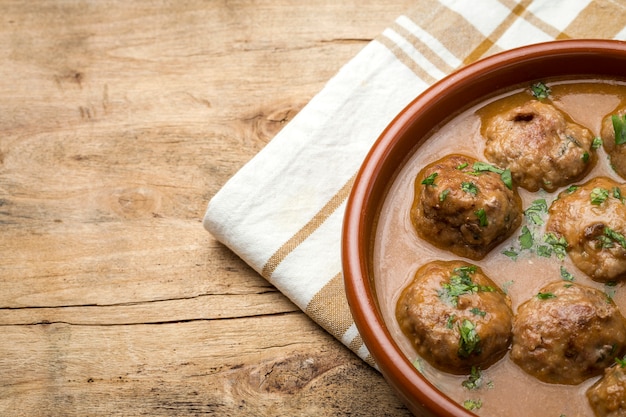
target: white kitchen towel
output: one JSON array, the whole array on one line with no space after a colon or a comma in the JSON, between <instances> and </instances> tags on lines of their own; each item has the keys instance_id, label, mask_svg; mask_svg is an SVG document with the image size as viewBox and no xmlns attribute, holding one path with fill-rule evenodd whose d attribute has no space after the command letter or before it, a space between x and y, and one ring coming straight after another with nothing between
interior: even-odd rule
<instances>
[{"instance_id":1,"label":"white kitchen towel","mask_svg":"<svg viewBox=\"0 0 626 417\"><path fill-rule=\"evenodd\" d=\"M234 175L210 201L204 219L205 228L288 297L311 318L369 363L373 362L354 325L345 296L341 270L340 239L345 203L355 176L367 152L389 122L411 101L433 83L464 65L491 54L523 45L559 39L579 38L626 39L626 0L416 0L414 8L397 19L344 66L310 102L272 140L268 145Z\"/></svg>"}]
</instances>

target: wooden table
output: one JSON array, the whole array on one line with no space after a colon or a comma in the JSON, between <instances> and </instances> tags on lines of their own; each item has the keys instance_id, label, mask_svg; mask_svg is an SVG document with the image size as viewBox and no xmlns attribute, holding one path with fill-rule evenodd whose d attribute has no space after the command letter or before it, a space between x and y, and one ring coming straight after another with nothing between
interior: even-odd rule
<instances>
[{"instance_id":1,"label":"wooden table","mask_svg":"<svg viewBox=\"0 0 626 417\"><path fill-rule=\"evenodd\" d=\"M371 1L298 0L82 1L0 1L0 416L349 416L409 416L381 376L316 325L281 294L202 228L201 220L210 197L311 99L337 70L413 3L409 0Z\"/></svg>"}]
</instances>

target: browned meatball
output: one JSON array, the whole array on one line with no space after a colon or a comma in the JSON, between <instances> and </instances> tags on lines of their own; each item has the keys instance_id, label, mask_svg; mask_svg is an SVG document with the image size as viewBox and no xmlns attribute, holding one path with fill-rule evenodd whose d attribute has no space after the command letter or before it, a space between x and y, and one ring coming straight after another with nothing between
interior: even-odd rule
<instances>
[{"instance_id":1,"label":"browned meatball","mask_svg":"<svg viewBox=\"0 0 626 417\"><path fill-rule=\"evenodd\" d=\"M613 168L621 177L626 178L626 143L621 143L619 134L616 142L616 134L612 119L614 114L622 120L626 114L626 108L623 108L618 111L607 116L603 120L601 130L601 135L604 148L608 154Z\"/></svg>"},{"instance_id":2,"label":"browned meatball","mask_svg":"<svg viewBox=\"0 0 626 417\"><path fill-rule=\"evenodd\" d=\"M396 316L401 329L412 343L418 354L436 368L448 372L458 374L466 373L474 366L479 366L484 369L498 360L505 354L510 343L513 314L508 296L478 267L461 261L435 261L421 267L416 273L414 279L403 291L396 305Z\"/></svg>"},{"instance_id":3,"label":"browned meatball","mask_svg":"<svg viewBox=\"0 0 626 417\"><path fill-rule=\"evenodd\" d=\"M587 390L587 397L596 417L621 417L626 416L626 370L621 363L606 369L603 377Z\"/></svg>"},{"instance_id":4,"label":"browned meatball","mask_svg":"<svg viewBox=\"0 0 626 417\"><path fill-rule=\"evenodd\" d=\"M626 342L626 325L623 317L614 302L602 292L594 288L562 281L549 284L542 289L538 295L520 305L513 326L513 339L510 356L512 360L526 372L544 382L576 385L591 377L599 375L613 362L615 357L623 352Z\"/></svg>"},{"instance_id":5,"label":"browned meatball","mask_svg":"<svg viewBox=\"0 0 626 417\"><path fill-rule=\"evenodd\" d=\"M514 181L522 187L530 191L536 191L542 188L550 192L579 179L590 169L595 160L595 153L592 149L593 135L588 129L567 120L563 114L552 105L533 100L527 103L487 120L484 132L486 139L485 157L492 163L511 170Z\"/></svg>"},{"instance_id":6,"label":"browned meatball","mask_svg":"<svg viewBox=\"0 0 626 417\"><path fill-rule=\"evenodd\" d=\"M574 264L593 279L600 282L606 282L626 278L626 185L617 183L611 179L604 177L598 177L576 188L563 191L551 205L546 230L560 237L564 237L568 244L567 251Z\"/></svg>"},{"instance_id":7,"label":"browned meatball","mask_svg":"<svg viewBox=\"0 0 626 417\"><path fill-rule=\"evenodd\" d=\"M485 170L493 166L483 163L478 163L475 159L460 155L449 155L425 167L418 175L415 182L415 195L411 211L411 218L418 235L436 246L460 256L476 260L485 256L490 250L509 236L521 224L522 212L521 200L517 192L499 173Z\"/></svg>"}]
</instances>

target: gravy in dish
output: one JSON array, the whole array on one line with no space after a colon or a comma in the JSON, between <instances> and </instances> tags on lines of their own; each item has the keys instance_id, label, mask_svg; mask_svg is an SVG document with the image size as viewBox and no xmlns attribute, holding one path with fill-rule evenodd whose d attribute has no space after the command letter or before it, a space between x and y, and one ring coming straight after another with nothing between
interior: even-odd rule
<instances>
[{"instance_id":1,"label":"gravy in dish","mask_svg":"<svg viewBox=\"0 0 626 417\"><path fill-rule=\"evenodd\" d=\"M397 302L403 289L411 282L417 269L432 261L449 261L464 260L477 266L510 296L514 314L521 304L535 296L546 285L564 279L564 274L578 284L596 288L608 294L615 302L623 314L626 313L626 290L623 282L603 283L594 281L576 267L568 256L560 259L553 253L549 258L537 248L544 233L547 214L543 214L544 225L531 224L526 217L519 228L508 238L479 260L461 258L449 251L436 247L418 236L410 217L415 179L421 169L435 161L451 154L462 154L478 160L488 162L485 156L484 120L503 110L532 99L526 85L478 104L454 117L430 136L408 160L398 173L390 187L380 213L375 233L372 260L375 287L382 315L395 340L410 361L437 387L457 402L481 416L499 417L503 416L544 417L595 416L584 393L600 378L596 376L576 385L545 383L526 373L511 360L508 353L500 360L482 371L474 389L468 389L466 381L471 380L470 375L456 375L440 371L418 356L410 342L400 329L395 315ZM548 80L547 85L551 88L550 102L569 117L572 121L589 129L595 137L599 137L603 118L626 104L626 82L596 80ZM611 178L623 185L624 179L618 176L611 167L605 152L601 146L596 151L597 159L592 169L575 184L579 184L601 176ZM568 187L564 186L550 192L541 189L534 192L518 187L524 211L535 201L544 198L549 207L558 194ZM519 240L524 228L535 237L535 244L529 249L521 249Z\"/></svg>"}]
</instances>

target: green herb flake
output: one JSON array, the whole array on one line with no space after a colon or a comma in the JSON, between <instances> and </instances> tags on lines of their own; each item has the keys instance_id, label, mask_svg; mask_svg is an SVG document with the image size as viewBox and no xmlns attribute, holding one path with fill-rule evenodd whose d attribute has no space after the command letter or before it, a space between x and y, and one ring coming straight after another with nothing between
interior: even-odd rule
<instances>
[{"instance_id":1,"label":"green herb flake","mask_svg":"<svg viewBox=\"0 0 626 417\"><path fill-rule=\"evenodd\" d=\"M557 237L555 234L550 232L544 235L544 241L551 246L553 252L559 260L563 260L566 255L568 244L565 238L561 236L562 237Z\"/></svg>"},{"instance_id":2,"label":"green herb flake","mask_svg":"<svg viewBox=\"0 0 626 417\"><path fill-rule=\"evenodd\" d=\"M608 227L604 227L604 235L613 241L619 244L622 248L626 249L626 239L623 234L620 233Z\"/></svg>"},{"instance_id":3,"label":"green herb flake","mask_svg":"<svg viewBox=\"0 0 626 417\"><path fill-rule=\"evenodd\" d=\"M612 192L613 197L619 200L623 203L626 201L622 195L621 190L620 188L616 186L617 187L613 187Z\"/></svg>"},{"instance_id":4,"label":"green herb flake","mask_svg":"<svg viewBox=\"0 0 626 417\"><path fill-rule=\"evenodd\" d=\"M412 362L412 365L421 373L423 373L424 369L424 365L422 359L418 357Z\"/></svg>"},{"instance_id":5,"label":"green herb flake","mask_svg":"<svg viewBox=\"0 0 626 417\"><path fill-rule=\"evenodd\" d=\"M529 222L536 225L540 225L544 224L543 215L548 212L548 208L547 203L545 199L537 199L531 203L531 204L524 212L525 217L527 218Z\"/></svg>"},{"instance_id":6,"label":"green herb flake","mask_svg":"<svg viewBox=\"0 0 626 417\"><path fill-rule=\"evenodd\" d=\"M517 251L512 247L509 249L505 249L507 250L502 251L502 255L503 254L508 257L512 260L517 260L517 259L519 255Z\"/></svg>"},{"instance_id":7,"label":"green herb flake","mask_svg":"<svg viewBox=\"0 0 626 417\"><path fill-rule=\"evenodd\" d=\"M422 181L421 184L426 185L436 186L435 181L439 173L435 172L431 174Z\"/></svg>"},{"instance_id":8,"label":"green herb flake","mask_svg":"<svg viewBox=\"0 0 626 417\"><path fill-rule=\"evenodd\" d=\"M551 93L550 89L545 83L541 82L537 82L537 83L531 85L530 89L533 96L538 99L541 100L547 99Z\"/></svg>"},{"instance_id":9,"label":"green herb flake","mask_svg":"<svg viewBox=\"0 0 626 417\"><path fill-rule=\"evenodd\" d=\"M469 164L466 162L461 164L460 164L455 168L458 170L462 170L466 168Z\"/></svg>"},{"instance_id":10,"label":"green herb flake","mask_svg":"<svg viewBox=\"0 0 626 417\"><path fill-rule=\"evenodd\" d=\"M459 343L458 355L463 358L467 358L470 354L475 353L479 354L481 350L480 343L480 338L476 330L476 327L474 323L465 318L459 326L459 332L460 336Z\"/></svg>"},{"instance_id":11,"label":"green herb flake","mask_svg":"<svg viewBox=\"0 0 626 417\"><path fill-rule=\"evenodd\" d=\"M616 364L620 366L621 368L625 368L626 366L626 356L625 356L622 358L621 359L616 357L615 360Z\"/></svg>"},{"instance_id":12,"label":"green herb flake","mask_svg":"<svg viewBox=\"0 0 626 417\"><path fill-rule=\"evenodd\" d=\"M470 312L475 315L482 316L480 317L485 317L487 313L486 312L486 311L481 310L477 307L474 307L470 309Z\"/></svg>"},{"instance_id":13,"label":"green herb flake","mask_svg":"<svg viewBox=\"0 0 626 417\"><path fill-rule=\"evenodd\" d=\"M461 187L462 191L466 192L474 196L477 195L478 191L478 187L472 182L462 182Z\"/></svg>"},{"instance_id":14,"label":"green herb flake","mask_svg":"<svg viewBox=\"0 0 626 417\"><path fill-rule=\"evenodd\" d=\"M537 294L537 298L541 300L544 300L556 298L556 297L557 296L552 293L548 292L544 293L545 292L540 292Z\"/></svg>"},{"instance_id":15,"label":"green herb flake","mask_svg":"<svg viewBox=\"0 0 626 417\"><path fill-rule=\"evenodd\" d=\"M440 202L444 202L449 194L451 190L447 189L443 191L442 191L439 196L439 200Z\"/></svg>"},{"instance_id":16,"label":"green herb flake","mask_svg":"<svg viewBox=\"0 0 626 417\"><path fill-rule=\"evenodd\" d=\"M537 255L542 257L549 258L550 258L552 254L552 250L551 246L545 245L538 245L536 249L536 251Z\"/></svg>"},{"instance_id":17,"label":"green herb flake","mask_svg":"<svg viewBox=\"0 0 626 417\"><path fill-rule=\"evenodd\" d=\"M597 250L613 248L615 245L613 241L608 236L604 235L600 235L596 237L596 243L595 247Z\"/></svg>"},{"instance_id":18,"label":"green herb flake","mask_svg":"<svg viewBox=\"0 0 626 417\"><path fill-rule=\"evenodd\" d=\"M474 213L477 217L479 221L479 225L482 227L487 227L488 225L488 221L486 213L484 208L482 208L475 212Z\"/></svg>"},{"instance_id":19,"label":"green herb flake","mask_svg":"<svg viewBox=\"0 0 626 417\"><path fill-rule=\"evenodd\" d=\"M570 185L566 190L566 191L568 194L572 194L574 192L579 189L579 186L575 185Z\"/></svg>"},{"instance_id":20,"label":"green herb flake","mask_svg":"<svg viewBox=\"0 0 626 417\"><path fill-rule=\"evenodd\" d=\"M482 406L482 402L480 399L476 400L468 399L463 402L463 407L469 411L476 410L480 409Z\"/></svg>"},{"instance_id":21,"label":"green herb flake","mask_svg":"<svg viewBox=\"0 0 626 417\"><path fill-rule=\"evenodd\" d=\"M603 141L601 137L595 137L592 142L591 147L591 149L596 150L603 146Z\"/></svg>"},{"instance_id":22,"label":"green herb flake","mask_svg":"<svg viewBox=\"0 0 626 417\"><path fill-rule=\"evenodd\" d=\"M597 187L591 190L590 196L591 204L596 205L600 205L609 198L609 190L599 187Z\"/></svg>"},{"instance_id":23,"label":"green herb flake","mask_svg":"<svg viewBox=\"0 0 626 417\"><path fill-rule=\"evenodd\" d=\"M482 374L479 368L475 366L472 366L469 377L461 383L463 387L469 390L475 390L480 388L483 382Z\"/></svg>"},{"instance_id":24,"label":"green herb flake","mask_svg":"<svg viewBox=\"0 0 626 417\"><path fill-rule=\"evenodd\" d=\"M614 130L615 134L615 145L621 145L626 143L626 113L620 117L619 115L612 115L611 117Z\"/></svg>"},{"instance_id":25,"label":"green herb flake","mask_svg":"<svg viewBox=\"0 0 626 417\"><path fill-rule=\"evenodd\" d=\"M527 226L523 226L522 228L522 232L518 239L520 244L521 249L530 249L533 245L534 240L532 234Z\"/></svg>"},{"instance_id":26,"label":"green herb flake","mask_svg":"<svg viewBox=\"0 0 626 417\"><path fill-rule=\"evenodd\" d=\"M560 266L560 275L562 279L566 281L572 282L576 279L575 278L570 272L568 272L564 266Z\"/></svg>"},{"instance_id":27,"label":"green herb flake","mask_svg":"<svg viewBox=\"0 0 626 417\"><path fill-rule=\"evenodd\" d=\"M587 163L589 161L590 157L589 153L585 151L581 157L582 161L585 163Z\"/></svg>"},{"instance_id":28,"label":"green herb flake","mask_svg":"<svg viewBox=\"0 0 626 417\"><path fill-rule=\"evenodd\" d=\"M506 168L500 175L503 182L507 187L507 188L512 189L513 182L512 181L512 175L510 169Z\"/></svg>"},{"instance_id":29,"label":"green herb flake","mask_svg":"<svg viewBox=\"0 0 626 417\"><path fill-rule=\"evenodd\" d=\"M472 265L473 266L467 266L455 268L447 283L442 283L441 288L438 292L440 299L456 307L458 303L458 297L462 295L482 291L490 292L494 290L487 286L480 286L472 281L471 275L475 273L477 267Z\"/></svg>"},{"instance_id":30,"label":"green herb flake","mask_svg":"<svg viewBox=\"0 0 626 417\"><path fill-rule=\"evenodd\" d=\"M473 164L472 169L474 170L469 174L477 175L483 172L492 172L500 175L501 179L508 189L512 189L512 177L510 169L506 169L504 170L488 163L478 161Z\"/></svg>"},{"instance_id":31,"label":"green herb flake","mask_svg":"<svg viewBox=\"0 0 626 417\"><path fill-rule=\"evenodd\" d=\"M456 316L457 315L453 314L448 317L446 322L446 326L448 329L452 329L454 324L456 321Z\"/></svg>"}]
</instances>

